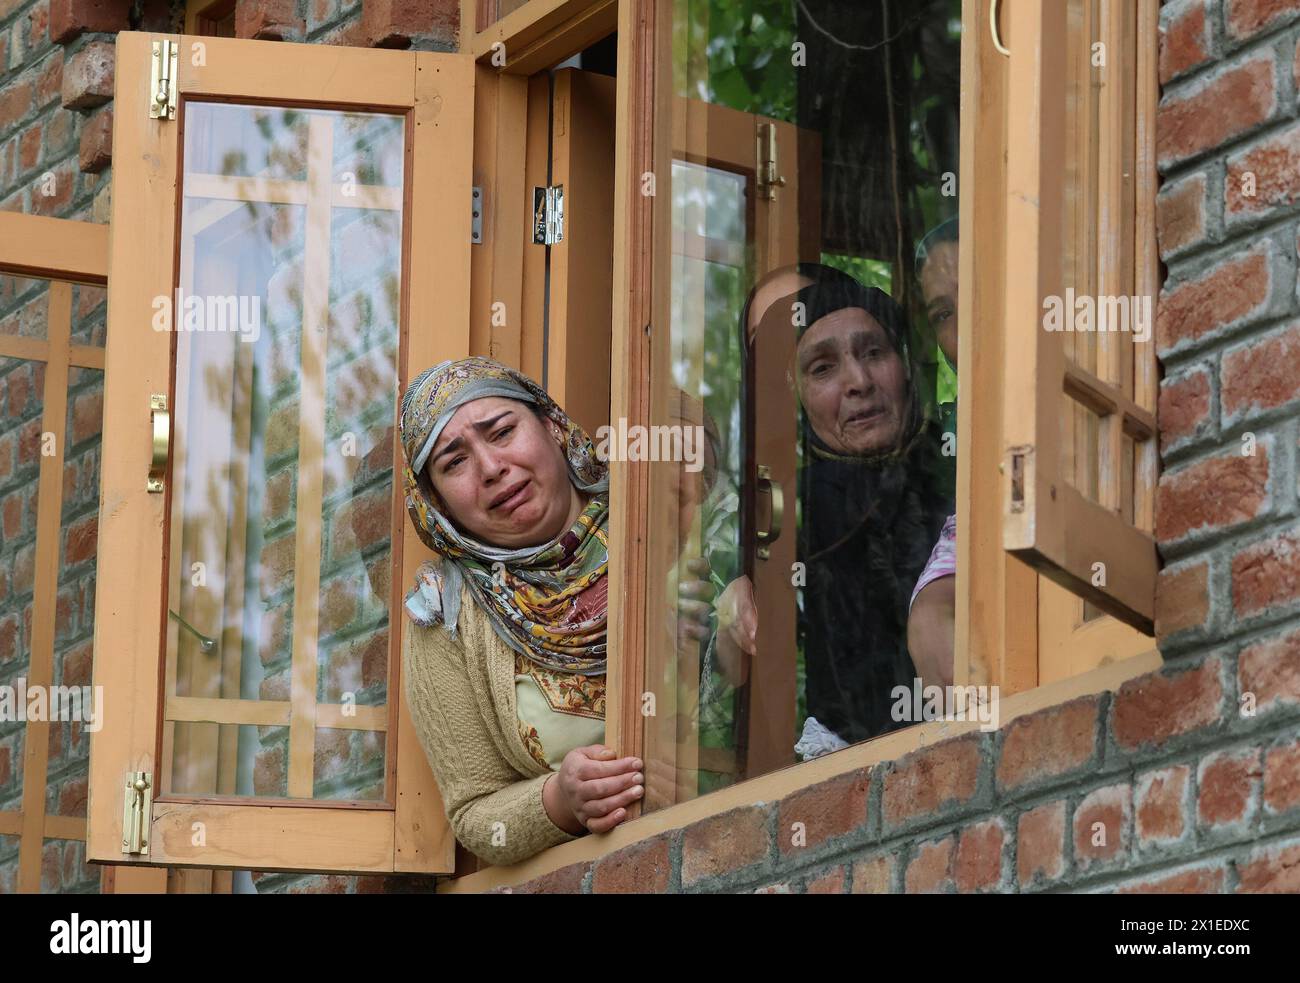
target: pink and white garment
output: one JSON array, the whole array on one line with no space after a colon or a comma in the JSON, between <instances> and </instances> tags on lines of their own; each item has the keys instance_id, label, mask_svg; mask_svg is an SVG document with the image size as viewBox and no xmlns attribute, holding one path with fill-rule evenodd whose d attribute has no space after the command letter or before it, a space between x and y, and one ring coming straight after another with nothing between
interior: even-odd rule
<instances>
[{"instance_id":1,"label":"pink and white garment","mask_svg":"<svg viewBox=\"0 0 1300 983\"><path fill-rule=\"evenodd\" d=\"M914 603L918 594L925 586L934 581L947 576L955 576L956 569L955 514L949 516L942 527L939 538L933 549L925 567L913 590L909 604L909 610Z\"/></svg>"}]
</instances>

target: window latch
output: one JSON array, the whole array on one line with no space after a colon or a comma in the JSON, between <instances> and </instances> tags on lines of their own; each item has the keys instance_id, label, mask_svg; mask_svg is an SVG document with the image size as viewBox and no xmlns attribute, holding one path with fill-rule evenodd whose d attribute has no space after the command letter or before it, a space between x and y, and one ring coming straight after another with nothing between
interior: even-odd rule
<instances>
[{"instance_id":1,"label":"window latch","mask_svg":"<svg viewBox=\"0 0 1300 983\"><path fill-rule=\"evenodd\" d=\"M551 246L564 240L564 194L562 186L534 187L533 230L533 243Z\"/></svg>"},{"instance_id":2,"label":"window latch","mask_svg":"<svg viewBox=\"0 0 1300 983\"><path fill-rule=\"evenodd\" d=\"M177 87L176 80L179 45L169 40L154 40L152 44L152 56L150 78L150 97L149 114L151 119L175 120L177 107Z\"/></svg>"},{"instance_id":3,"label":"window latch","mask_svg":"<svg viewBox=\"0 0 1300 983\"><path fill-rule=\"evenodd\" d=\"M151 815L152 788L151 773L140 771L129 773L124 792L124 806L122 832L122 852L126 854L145 856L149 856L149 826Z\"/></svg>"}]
</instances>

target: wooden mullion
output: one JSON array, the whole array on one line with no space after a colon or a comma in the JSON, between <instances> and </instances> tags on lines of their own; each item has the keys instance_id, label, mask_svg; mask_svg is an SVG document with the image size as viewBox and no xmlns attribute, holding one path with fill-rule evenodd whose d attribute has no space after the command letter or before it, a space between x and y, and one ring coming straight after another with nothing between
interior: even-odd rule
<instances>
[{"instance_id":1,"label":"wooden mullion","mask_svg":"<svg viewBox=\"0 0 1300 983\"><path fill-rule=\"evenodd\" d=\"M623 0L619 5L617 98L616 102L614 308L612 350L611 416L626 416L629 425L648 423L651 305L651 261L655 198L641 194L641 175L654 170L656 143L665 146L662 115L654 112L657 76L662 69L662 24L653 0ZM627 462L611 471L610 555L618 560L610 565L609 618L610 656L607 683L606 743L623 755L643 756L645 748L645 719L641 713L646 663L645 632L649 526L648 501L650 467L644 462ZM629 812L635 817L640 808L634 803Z\"/></svg>"},{"instance_id":2,"label":"wooden mullion","mask_svg":"<svg viewBox=\"0 0 1300 983\"><path fill-rule=\"evenodd\" d=\"M1155 126L1159 89L1157 68L1159 0L1137 0L1135 91L1135 136L1134 159L1135 187L1134 260L1134 294L1140 298L1150 298L1153 306L1159 287L1159 262L1156 244L1155 202L1157 185ZM1134 479L1135 525L1148 532L1154 530L1154 509L1158 454L1157 441L1149 440L1135 446ZM1155 411L1158 385L1156 375L1155 342L1153 337L1134 352L1134 401L1149 411Z\"/></svg>"},{"instance_id":3,"label":"wooden mullion","mask_svg":"<svg viewBox=\"0 0 1300 983\"><path fill-rule=\"evenodd\" d=\"M333 121L330 117L314 116L310 121L308 148L308 196L301 339L297 484L295 504L295 564L291 672L291 711L288 756L288 797L312 798L316 734L316 704L320 599L320 566L322 545L324 444L326 409L331 208L329 190L333 142Z\"/></svg>"},{"instance_id":4,"label":"wooden mullion","mask_svg":"<svg viewBox=\"0 0 1300 983\"><path fill-rule=\"evenodd\" d=\"M45 368L42 417L42 432L54 435L55 453L40 458L36 503L37 522L28 686L48 690L53 681L54 642L60 556L60 537L63 494L63 467L66 435L72 291L69 282L56 281L49 284L47 327L49 359ZM22 810L22 828L19 859L18 890L22 894L39 892L46 819L46 792L50 720L28 721L24 734Z\"/></svg>"}]
</instances>

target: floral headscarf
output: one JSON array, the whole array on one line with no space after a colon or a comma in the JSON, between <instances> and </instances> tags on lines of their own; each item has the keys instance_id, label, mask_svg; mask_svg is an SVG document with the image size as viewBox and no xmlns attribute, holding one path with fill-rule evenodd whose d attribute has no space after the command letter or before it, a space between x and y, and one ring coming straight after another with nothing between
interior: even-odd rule
<instances>
[{"instance_id":1,"label":"floral headscarf","mask_svg":"<svg viewBox=\"0 0 1300 983\"><path fill-rule=\"evenodd\" d=\"M590 599L604 591L608 564L608 466L597 457L591 438L535 382L519 372L488 358L473 357L442 363L420 374L408 387L402 399L400 433L406 464L404 469L407 509L422 541L441 556L441 563L423 562L406 601L407 614L422 627L443 624L455 637L462 584L467 584L476 603L487 613L496 632L509 647L546 668L588 675L606 672L606 605ZM561 428L569 477L576 489L593 495L571 528L551 543L519 548L499 547L476 540L455 526L423 470L439 435L461 405L492 395L529 403Z\"/></svg>"}]
</instances>

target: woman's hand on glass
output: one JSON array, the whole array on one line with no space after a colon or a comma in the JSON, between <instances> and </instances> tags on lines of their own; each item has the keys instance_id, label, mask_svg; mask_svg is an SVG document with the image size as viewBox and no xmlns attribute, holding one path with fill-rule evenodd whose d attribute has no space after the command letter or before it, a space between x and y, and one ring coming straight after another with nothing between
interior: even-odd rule
<instances>
[{"instance_id":1,"label":"woman's hand on glass","mask_svg":"<svg viewBox=\"0 0 1300 983\"><path fill-rule=\"evenodd\" d=\"M643 796L645 779L642 760L634 757L616 758L614 750L603 745L593 745L574 749L565 756L557 773L544 784L543 803L549 816L556 825L567 832L577 834L585 830L598 833L610 830L628 817L628 806Z\"/></svg>"},{"instance_id":2,"label":"woman's hand on glass","mask_svg":"<svg viewBox=\"0 0 1300 983\"><path fill-rule=\"evenodd\" d=\"M680 581L678 591L677 627L679 649L690 642L707 641L712 633L711 618L715 589L710 579L710 566L708 560L702 557L697 557L686 562L685 567L691 577Z\"/></svg>"},{"instance_id":3,"label":"woman's hand on glass","mask_svg":"<svg viewBox=\"0 0 1300 983\"><path fill-rule=\"evenodd\" d=\"M718 668L730 685L737 686L743 684L748 674L747 656L756 655L757 611L752 582L747 576L741 576L727 585L720 597L717 606L718 617L717 654Z\"/></svg>"}]
</instances>

